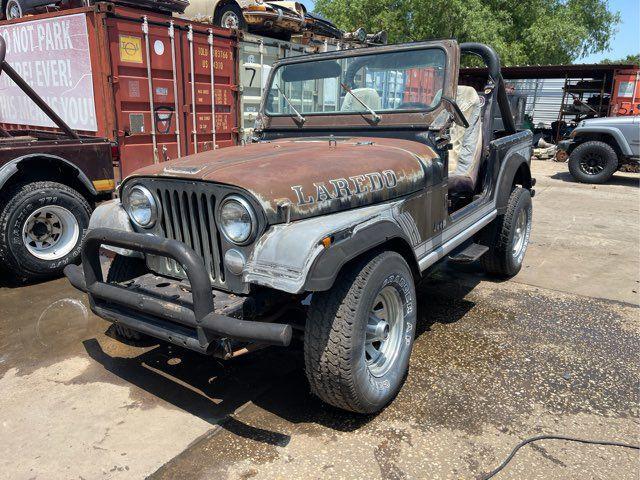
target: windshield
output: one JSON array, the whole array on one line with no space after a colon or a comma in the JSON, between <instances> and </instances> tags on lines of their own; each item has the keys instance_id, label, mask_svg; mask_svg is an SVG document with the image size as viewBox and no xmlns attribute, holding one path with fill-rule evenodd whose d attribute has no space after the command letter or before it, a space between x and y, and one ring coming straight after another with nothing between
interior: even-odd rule
<instances>
[{"instance_id":1,"label":"windshield","mask_svg":"<svg viewBox=\"0 0 640 480\"><path fill-rule=\"evenodd\" d=\"M266 101L265 112L272 116L290 116L298 118L302 115L349 113L356 113L369 116L379 112L430 110L438 105L442 92L446 61L445 52L438 48L423 49L353 56L336 59L315 61L311 58L307 61L279 67L274 74Z\"/></svg>"}]
</instances>

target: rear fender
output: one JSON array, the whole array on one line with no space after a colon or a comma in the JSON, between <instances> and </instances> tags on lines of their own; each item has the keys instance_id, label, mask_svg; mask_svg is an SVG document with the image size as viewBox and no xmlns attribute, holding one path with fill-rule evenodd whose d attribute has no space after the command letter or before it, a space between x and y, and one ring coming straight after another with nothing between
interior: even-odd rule
<instances>
[{"instance_id":1,"label":"rear fender","mask_svg":"<svg viewBox=\"0 0 640 480\"><path fill-rule=\"evenodd\" d=\"M40 159L49 161L54 165L58 165L64 169L72 171L80 182L87 190L90 194L94 196L98 193L92 183L82 170L69 161L61 157L53 155L41 153L27 155L14 159L4 165L0 169L0 189L16 174L19 172L20 165L26 162Z\"/></svg>"},{"instance_id":2,"label":"rear fender","mask_svg":"<svg viewBox=\"0 0 640 480\"><path fill-rule=\"evenodd\" d=\"M530 164L532 152L532 137L531 133L520 132L516 135L523 137L513 139L518 142L509 147L500 165L496 186L496 208L499 215L504 214L514 185L518 184L527 189L531 190L533 186L533 181L530 168Z\"/></svg>"},{"instance_id":3,"label":"rear fender","mask_svg":"<svg viewBox=\"0 0 640 480\"><path fill-rule=\"evenodd\" d=\"M389 240L398 238L412 246L419 238L415 222L407 221L407 215L402 213L400 208L402 201L356 209L290 223L272 226L257 243L244 270L243 277L244 282L256 284L295 294L307 291L322 291L330 288L343 265L365 252ZM326 248L321 241L328 237L332 238L332 245Z\"/></svg>"}]
</instances>

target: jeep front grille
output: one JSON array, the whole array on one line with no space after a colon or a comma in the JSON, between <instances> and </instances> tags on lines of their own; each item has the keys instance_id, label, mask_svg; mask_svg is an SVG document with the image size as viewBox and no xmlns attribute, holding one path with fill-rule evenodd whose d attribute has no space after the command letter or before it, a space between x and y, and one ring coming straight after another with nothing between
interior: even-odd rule
<instances>
[{"instance_id":1,"label":"jeep front grille","mask_svg":"<svg viewBox=\"0 0 640 480\"><path fill-rule=\"evenodd\" d=\"M158 203L158 223L156 227L157 233L169 239L173 239L183 242L195 250L204 260L212 282L214 286L223 287L225 282L221 259L220 239L215 219L216 196L209 190L201 185L184 182L161 182L155 181L153 187ZM174 260L163 257L148 255L147 262L150 269L162 275L181 278L186 278L185 272Z\"/></svg>"}]
</instances>

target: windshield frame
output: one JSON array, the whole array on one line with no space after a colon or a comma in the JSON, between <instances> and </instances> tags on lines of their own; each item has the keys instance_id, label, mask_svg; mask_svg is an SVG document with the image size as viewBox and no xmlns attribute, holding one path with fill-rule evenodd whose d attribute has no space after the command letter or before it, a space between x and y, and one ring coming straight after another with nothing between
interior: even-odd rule
<instances>
[{"instance_id":1,"label":"windshield frame","mask_svg":"<svg viewBox=\"0 0 640 480\"><path fill-rule=\"evenodd\" d=\"M446 86L451 80L449 51L439 42L428 41L400 44L394 44L376 47L358 48L315 54L310 54L287 58L275 63L269 75L261 102L260 113L269 119L290 118L292 114L284 113L269 113L266 104L273 88L278 70L291 64L308 63L325 60L358 57L362 57L408 51L421 50L441 50L444 55L443 66L444 70L443 81L443 96ZM429 108L398 109L388 110L373 110L381 117L394 116L400 114L425 114L433 112L442 106L442 97L437 104ZM365 110L361 111L306 112L300 112L306 117L358 116L356 117L370 116L370 112Z\"/></svg>"}]
</instances>

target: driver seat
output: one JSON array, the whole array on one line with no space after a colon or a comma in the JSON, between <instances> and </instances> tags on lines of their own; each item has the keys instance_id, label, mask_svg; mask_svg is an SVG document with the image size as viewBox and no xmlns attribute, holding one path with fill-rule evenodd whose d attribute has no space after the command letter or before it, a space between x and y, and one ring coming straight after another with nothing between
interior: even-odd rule
<instances>
[{"instance_id":1,"label":"driver seat","mask_svg":"<svg viewBox=\"0 0 640 480\"><path fill-rule=\"evenodd\" d=\"M377 91L372 88L357 88L351 90L357 97L374 110L379 110L381 107L381 100ZM341 111L346 112L359 112L366 111L364 108L352 94L347 92L342 104Z\"/></svg>"},{"instance_id":2,"label":"driver seat","mask_svg":"<svg viewBox=\"0 0 640 480\"><path fill-rule=\"evenodd\" d=\"M450 132L452 147L448 155L449 191L459 196L466 196L475 192L482 155L482 109L483 103L475 88L459 84L456 97L456 101L470 126L465 128L456 124L452 126Z\"/></svg>"}]
</instances>

